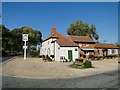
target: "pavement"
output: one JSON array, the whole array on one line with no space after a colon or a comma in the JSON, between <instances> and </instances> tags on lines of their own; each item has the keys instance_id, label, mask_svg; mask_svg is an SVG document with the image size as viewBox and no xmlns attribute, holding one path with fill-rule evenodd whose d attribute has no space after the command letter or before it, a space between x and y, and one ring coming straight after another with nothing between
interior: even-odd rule
<instances>
[{"instance_id":1,"label":"pavement","mask_svg":"<svg viewBox=\"0 0 120 90\"><path fill-rule=\"evenodd\" d=\"M113 71L111 72L107 72L105 73L92 75L83 77L69 78L60 78L56 79L58 78L50 79L41 79L25 78L16 77L4 76L3 74L2 79L2 88L91 88L91 89L92 90L92 88L96 89L94 88L99 88L99 90L106 90L108 88L114 88L112 89L110 90L114 90L116 88L118 88L118 71ZM120 85L120 82L119 83Z\"/></svg>"},{"instance_id":2,"label":"pavement","mask_svg":"<svg viewBox=\"0 0 120 90\"><path fill-rule=\"evenodd\" d=\"M45 62L39 58L28 58L25 60L22 58L16 58L12 60L7 63L3 64L2 67L2 74L5 75L17 77L34 78L60 78L75 77L79 77L91 75L96 74L107 72L111 71L118 70L118 61L117 57L116 59L108 59L96 61L92 61L92 63L94 67L95 68L83 69L79 69L71 68L68 66L74 62L70 62L66 63L54 61L55 62Z\"/></svg>"},{"instance_id":3,"label":"pavement","mask_svg":"<svg viewBox=\"0 0 120 90\"><path fill-rule=\"evenodd\" d=\"M118 64L117 59L112 60L114 59L96 61L92 62L95 68L91 70L91 69L82 70L78 69L69 68L70 71L71 69L72 71L73 72L68 71L69 73L65 73L66 71L63 72L59 71L64 74L63 75L61 79L60 75L61 77L62 73L61 75L59 72L57 67L53 66L54 65L60 67L59 70L61 69L61 67L65 70L69 70L68 69L64 69L69 67L66 66L70 64L70 63L50 62L43 62L37 59L25 60L21 60L20 57L18 61L18 59L14 59L8 62L3 65L3 72L4 72L2 76L2 88L99 88L102 90L104 90L108 88L118 88L120 82L117 80L120 79L118 76L120 76L120 73L118 73ZM42 76L38 73L39 76L36 77L29 75L29 76L26 77L23 69L27 70L24 68L27 68L31 74L31 72L33 73L35 72L34 76L36 73L35 70L39 71L44 74L46 74L40 71L44 69L45 69L44 72L45 72L48 74L47 77L49 76L49 78L47 78L46 79L46 75ZM52 75L54 74L49 71L47 73L46 70L50 70L48 68L51 68L56 70L51 71L53 72L59 73L58 74ZM15 73L17 71L15 70L16 68L19 72L19 68L21 72L23 76L21 77ZM22 66L24 67L22 68L18 65L22 65L23 63L27 65L26 66ZM48 65L47 68L46 68L40 65L43 65L41 64ZM72 74L74 73L78 72L77 76L75 76L76 74ZM84 73L82 76L80 72ZM63 76L66 74L67 74L67 77ZM8 71L12 72L13 73L8 73ZM35 69L34 71L32 68L36 68ZM100 73L96 73L96 70L98 72ZM74 76L70 77L72 76L69 75L74 75ZM32 65L32 66L30 65L31 63ZM88 72L90 72L89 73L85 73ZM91 71L91 74L88 74L90 73ZM31 67L26 67L29 66ZM7 74L6 72L7 70ZM93 72L94 70L94 74ZM26 74L28 75L28 73ZM36 66L37 65L39 66ZM22 69L22 72L21 70Z\"/></svg>"}]
</instances>

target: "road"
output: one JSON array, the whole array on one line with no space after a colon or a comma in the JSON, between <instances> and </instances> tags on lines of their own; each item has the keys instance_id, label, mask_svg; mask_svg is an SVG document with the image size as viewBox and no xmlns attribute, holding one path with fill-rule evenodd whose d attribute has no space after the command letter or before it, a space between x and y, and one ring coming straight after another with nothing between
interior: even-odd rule
<instances>
[{"instance_id":1,"label":"road","mask_svg":"<svg viewBox=\"0 0 120 90\"><path fill-rule=\"evenodd\" d=\"M11 55L4 57L0 57L1 60L2 58L2 61L0 63L2 63L16 56L17 56L17 54L15 55Z\"/></svg>"},{"instance_id":2,"label":"road","mask_svg":"<svg viewBox=\"0 0 120 90\"><path fill-rule=\"evenodd\" d=\"M117 71L113 71L113 72L106 73L93 75L85 77L70 78L54 79L35 79L27 78L23 78L4 76L2 77L3 81L3 88L105 88L103 89L108 88L118 88L118 73Z\"/></svg>"}]
</instances>

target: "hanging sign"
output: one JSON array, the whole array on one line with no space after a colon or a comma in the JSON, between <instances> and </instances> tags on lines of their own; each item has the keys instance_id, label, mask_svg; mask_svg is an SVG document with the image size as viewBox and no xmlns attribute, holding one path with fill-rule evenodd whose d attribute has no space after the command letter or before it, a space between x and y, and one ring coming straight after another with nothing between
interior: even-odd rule
<instances>
[{"instance_id":1,"label":"hanging sign","mask_svg":"<svg viewBox=\"0 0 120 90\"><path fill-rule=\"evenodd\" d=\"M23 41L28 41L28 34L23 34Z\"/></svg>"}]
</instances>

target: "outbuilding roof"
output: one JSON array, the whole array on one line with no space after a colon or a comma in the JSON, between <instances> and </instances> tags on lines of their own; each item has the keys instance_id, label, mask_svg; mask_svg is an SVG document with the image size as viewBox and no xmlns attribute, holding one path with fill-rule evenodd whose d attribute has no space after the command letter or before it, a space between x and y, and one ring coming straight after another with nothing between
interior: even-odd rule
<instances>
[{"instance_id":1,"label":"outbuilding roof","mask_svg":"<svg viewBox=\"0 0 120 90\"><path fill-rule=\"evenodd\" d=\"M66 36L69 37L72 41L77 42L90 42L94 43L96 42L89 37L87 36L79 36L71 35Z\"/></svg>"},{"instance_id":2,"label":"outbuilding roof","mask_svg":"<svg viewBox=\"0 0 120 90\"><path fill-rule=\"evenodd\" d=\"M116 49L120 47L117 47L117 46L113 44L101 43L96 43L95 46L95 48L108 48L113 49L111 48Z\"/></svg>"}]
</instances>

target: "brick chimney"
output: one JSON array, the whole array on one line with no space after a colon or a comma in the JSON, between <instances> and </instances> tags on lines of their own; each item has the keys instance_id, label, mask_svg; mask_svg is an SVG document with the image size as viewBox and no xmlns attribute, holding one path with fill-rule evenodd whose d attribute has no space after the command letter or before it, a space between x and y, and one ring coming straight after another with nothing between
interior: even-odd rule
<instances>
[{"instance_id":1,"label":"brick chimney","mask_svg":"<svg viewBox=\"0 0 120 90\"><path fill-rule=\"evenodd\" d=\"M86 36L89 37L90 36L87 32Z\"/></svg>"},{"instance_id":2,"label":"brick chimney","mask_svg":"<svg viewBox=\"0 0 120 90\"><path fill-rule=\"evenodd\" d=\"M57 29L53 26L52 25L51 32L52 33L54 33L56 30Z\"/></svg>"}]
</instances>

